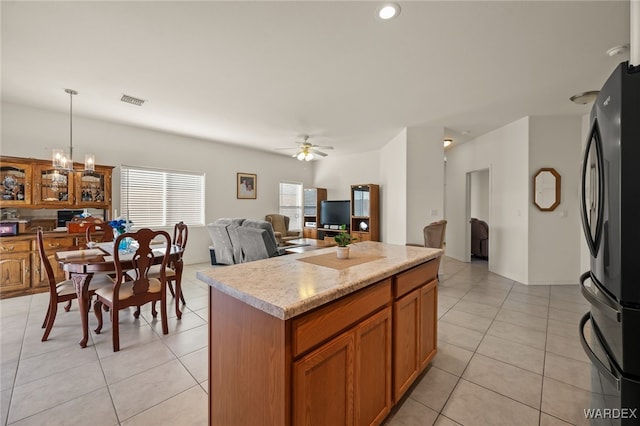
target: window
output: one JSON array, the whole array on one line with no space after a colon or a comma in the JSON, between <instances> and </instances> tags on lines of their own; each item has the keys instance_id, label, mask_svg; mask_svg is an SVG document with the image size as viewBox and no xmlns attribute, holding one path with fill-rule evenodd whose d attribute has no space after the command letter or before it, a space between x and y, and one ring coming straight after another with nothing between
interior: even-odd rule
<instances>
[{"instance_id":1,"label":"window","mask_svg":"<svg viewBox=\"0 0 640 426\"><path fill-rule=\"evenodd\" d=\"M279 214L287 216L290 218L289 229L296 230L302 229L302 217L303 195L303 186L301 183L285 182L280 182L279 191Z\"/></svg>"},{"instance_id":2,"label":"window","mask_svg":"<svg viewBox=\"0 0 640 426\"><path fill-rule=\"evenodd\" d=\"M163 170L122 165L121 170L121 208L122 216L127 217L136 228L145 227L172 227L181 220L188 225L204 226L204 173Z\"/></svg>"}]
</instances>

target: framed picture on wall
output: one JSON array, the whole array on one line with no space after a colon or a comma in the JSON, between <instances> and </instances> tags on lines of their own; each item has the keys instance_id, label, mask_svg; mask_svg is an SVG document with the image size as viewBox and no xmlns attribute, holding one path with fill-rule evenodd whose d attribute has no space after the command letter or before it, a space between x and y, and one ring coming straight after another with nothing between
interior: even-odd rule
<instances>
[{"instance_id":1,"label":"framed picture on wall","mask_svg":"<svg viewBox=\"0 0 640 426\"><path fill-rule=\"evenodd\" d=\"M237 173L237 199L257 199L257 174L241 173Z\"/></svg>"}]
</instances>

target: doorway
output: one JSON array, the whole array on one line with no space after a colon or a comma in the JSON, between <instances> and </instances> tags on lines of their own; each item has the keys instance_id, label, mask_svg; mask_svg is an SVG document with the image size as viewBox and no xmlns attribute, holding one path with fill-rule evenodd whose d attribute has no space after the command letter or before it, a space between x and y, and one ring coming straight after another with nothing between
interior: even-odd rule
<instances>
[{"instance_id":1,"label":"doorway","mask_svg":"<svg viewBox=\"0 0 640 426\"><path fill-rule=\"evenodd\" d=\"M465 255L465 261L469 262L489 264L489 255L490 213L490 201L491 197L490 190L490 168L468 172L466 176L466 218L465 247L467 247Z\"/></svg>"}]
</instances>

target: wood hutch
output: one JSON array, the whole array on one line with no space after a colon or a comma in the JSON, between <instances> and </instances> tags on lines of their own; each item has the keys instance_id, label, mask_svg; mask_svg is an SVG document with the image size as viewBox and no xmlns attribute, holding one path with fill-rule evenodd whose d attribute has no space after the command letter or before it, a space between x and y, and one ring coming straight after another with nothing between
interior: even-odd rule
<instances>
[{"instance_id":1,"label":"wood hutch","mask_svg":"<svg viewBox=\"0 0 640 426\"><path fill-rule=\"evenodd\" d=\"M321 201L326 200L327 198L327 192L326 188L304 188L303 218L304 222L303 235L304 238L308 238L317 239L318 237L317 227L319 226L321 214Z\"/></svg>"},{"instance_id":2,"label":"wood hutch","mask_svg":"<svg viewBox=\"0 0 640 426\"><path fill-rule=\"evenodd\" d=\"M87 208L104 209L106 221L112 206L112 166L96 166L94 172L83 172L81 163L74 163L74 171L57 170L53 167L50 160L0 156L0 175L2 196L0 200L0 208L33 209L82 209ZM0 240L0 298L10 297L48 291L48 282L36 248L35 229L47 221L34 220L21 223L19 236L3 236ZM58 268L55 258L55 253L86 241L83 233L53 232L54 226L49 225L44 240L45 249L59 281L64 279L64 272ZM16 221L9 219L5 221Z\"/></svg>"}]
</instances>

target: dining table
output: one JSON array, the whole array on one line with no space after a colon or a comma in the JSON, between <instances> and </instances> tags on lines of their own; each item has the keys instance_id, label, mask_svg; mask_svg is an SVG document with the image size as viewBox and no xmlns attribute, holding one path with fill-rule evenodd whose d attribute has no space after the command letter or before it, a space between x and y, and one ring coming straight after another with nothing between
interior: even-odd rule
<instances>
[{"instance_id":1,"label":"dining table","mask_svg":"<svg viewBox=\"0 0 640 426\"><path fill-rule=\"evenodd\" d=\"M105 242L80 245L71 247L67 250L56 252L56 259L67 276L73 283L77 296L82 326L82 338L79 344L83 349L87 346L88 338L88 315L90 306L89 285L94 274L99 273L114 273L116 269L113 253L115 249L113 242ZM180 255L183 249L177 245L172 245L169 254L169 262L175 270L177 277L182 275L182 259ZM134 268L133 259L135 247L119 252L119 260L123 270ZM161 264L166 250L166 245L159 244L151 246L154 257L154 264ZM179 301L181 290L180 286L176 285L175 294L176 300ZM178 301L176 304L176 314L180 319L181 315Z\"/></svg>"}]
</instances>

